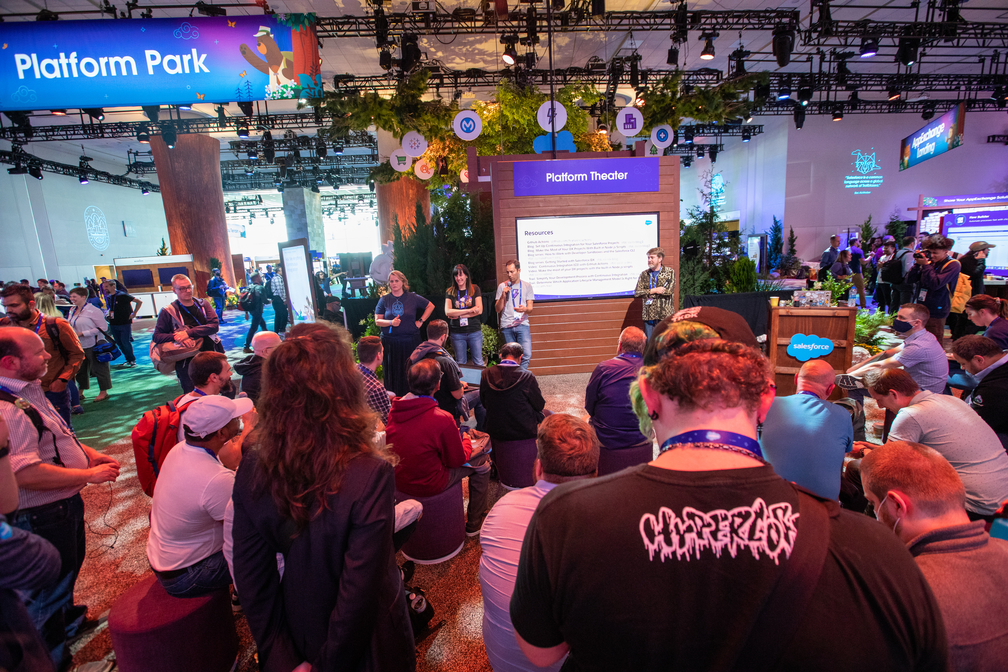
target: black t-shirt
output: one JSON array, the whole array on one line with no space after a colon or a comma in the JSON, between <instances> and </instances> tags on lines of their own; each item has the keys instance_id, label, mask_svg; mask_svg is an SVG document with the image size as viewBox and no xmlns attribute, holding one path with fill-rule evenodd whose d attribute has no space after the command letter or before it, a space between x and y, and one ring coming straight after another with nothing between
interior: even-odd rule
<instances>
[{"instance_id":1,"label":"black t-shirt","mask_svg":"<svg viewBox=\"0 0 1008 672\"><path fill-rule=\"evenodd\" d=\"M114 325L120 325L131 324L131 317L133 310L133 303L134 297L126 293L120 293L118 292L106 298L109 303L109 324Z\"/></svg>"},{"instance_id":2,"label":"black t-shirt","mask_svg":"<svg viewBox=\"0 0 1008 672\"><path fill-rule=\"evenodd\" d=\"M515 629L528 643L545 648L566 642L572 651L563 670L713 670L750 669L760 662L736 660L765 600L780 576L797 536L797 493L769 467L703 472L681 472L643 465L603 478L558 486L542 500L526 532L510 612ZM830 542L824 569L794 637L776 670L947 670L948 647L939 609L913 559L892 531L864 515L843 511L831 519Z\"/></svg>"},{"instance_id":3,"label":"black t-shirt","mask_svg":"<svg viewBox=\"0 0 1008 672\"><path fill-rule=\"evenodd\" d=\"M452 308L459 309L473 308L477 298L481 297L481 289L476 285L472 285L472 294L454 297L449 289L445 294L445 298L451 301ZM467 318L468 322L467 326L460 326L460 318L449 319L451 332L456 333L469 333L476 332L481 330L481 316L476 316Z\"/></svg>"}]
</instances>

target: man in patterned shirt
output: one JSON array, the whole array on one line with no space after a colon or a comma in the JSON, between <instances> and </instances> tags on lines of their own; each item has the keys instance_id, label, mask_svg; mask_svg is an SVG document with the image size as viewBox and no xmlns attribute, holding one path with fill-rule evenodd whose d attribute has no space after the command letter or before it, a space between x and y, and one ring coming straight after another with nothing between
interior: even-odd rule
<instances>
[{"instance_id":1,"label":"man in patterned shirt","mask_svg":"<svg viewBox=\"0 0 1008 672\"><path fill-rule=\"evenodd\" d=\"M648 269L642 272L639 278L633 296L643 298L643 316L646 336L650 338L655 325L674 311L674 291L675 283L674 270L663 266L664 252L662 248L658 247L649 250L647 254L648 264Z\"/></svg>"},{"instance_id":2,"label":"man in patterned shirt","mask_svg":"<svg viewBox=\"0 0 1008 672\"><path fill-rule=\"evenodd\" d=\"M16 527L43 537L58 549L61 559L61 572L57 582L45 588L24 592L25 604L58 670L71 659L66 639L75 635L85 620L86 607L73 605L73 589L85 556L84 503L79 493L86 485L115 481L119 473L119 464L116 460L80 443L46 397L39 380L45 373L50 356L39 336L22 327L0 328L0 414L10 431L10 462L19 487L18 510L12 522Z\"/></svg>"},{"instance_id":3,"label":"man in patterned shirt","mask_svg":"<svg viewBox=\"0 0 1008 672\"><path fill-rule=\"evenodd\" d=\"M364 336L357 343L357 353L359 361L357 367L363 377L367 402L373 411L379 415L383 425L387 424L391 404L388 392L382 383L376 376L375 372L382 362L383 348L379 336Z\"/></svg>"},{"instance_id":4,"label":"man in patterned shirt","mask_svg":"<svg viewBox=\"0 0 1008 672\"><path fill-rule=\"evenodd\" d=\"M275 312L274 325L274 332L281 335L285 333L288 321L287 295L280 264L275 267L275 271L270 283L270 288L272 296L272 306Z\"/></svg>"}]
</instances>

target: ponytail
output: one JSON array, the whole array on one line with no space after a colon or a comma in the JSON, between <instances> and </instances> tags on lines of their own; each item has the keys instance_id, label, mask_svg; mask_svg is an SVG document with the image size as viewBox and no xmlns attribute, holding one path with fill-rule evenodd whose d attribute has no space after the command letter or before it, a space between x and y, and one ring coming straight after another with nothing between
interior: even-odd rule
<instances>
[{"instance_id":1,"label":"ponytail","mask_svg":"<svg viewBox=\"0 0 1008 672\"><path fill-rule=\"evenodd\" d=\"M965 307L975 311L985 310L1004 319L1008 319L1008 302L1004 299L988 295L978 294L970 298L966 303Z\"/></svg>"},{"instance_id":2,"label":"ponytail","mask_svg":"<svg viewBox=\"0 0 1008 672\"><path fill-rule=\"evenodd\" d=\"M1008 302L1003 298L996 298L999 309L996 313L1003 319L1008 320Z\"/></svg>"}]
</instances>

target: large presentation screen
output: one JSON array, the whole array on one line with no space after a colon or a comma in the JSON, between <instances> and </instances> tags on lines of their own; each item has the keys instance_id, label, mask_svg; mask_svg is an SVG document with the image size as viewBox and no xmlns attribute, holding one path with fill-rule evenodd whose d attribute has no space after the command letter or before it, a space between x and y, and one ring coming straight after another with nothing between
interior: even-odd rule
<instances>
[{"instance_id":1,"label":"large presentation screen","mask_svg":"<svg viewBox=\"0 0 1008 672\"><path fill-rule=\"evenodd\" d=\"M997 210L973 210L946 215L944 219L945 235L954 240L953 251L962 254L969 252L970 243L984 241L995 246L989 250L989 255L986 260L986 272L993 275L1008 276L1008 208Z\"/></svg>"},{"instance_id":2,"label":"large presentation screen","mask_svg":"<svg viewBox=\"0 0 1008 672\"><path fill-rule=\"evenodd\" d=\"M658 212L645 213L555 217L517 218L517 245L522 279L532 284L536 301L548 301L632 296L639 275L647 266L647 250L658 246L659 234Z\"/></svg>"}]
</instances>

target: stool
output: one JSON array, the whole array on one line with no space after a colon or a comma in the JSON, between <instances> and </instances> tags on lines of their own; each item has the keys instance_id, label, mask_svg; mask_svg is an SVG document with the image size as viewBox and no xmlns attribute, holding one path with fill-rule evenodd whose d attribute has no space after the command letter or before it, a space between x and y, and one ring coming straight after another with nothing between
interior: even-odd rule
<instances>
[{"instance_id":1,"label":"stool","mask_svg":"<svg viewBox=\"0 0 1008 672\"><path fill-rule=\"evenodd\" d=\"M222 590L206 596L191 598L176 598L169 595L152 574L134 585L113 604L107 619L119 671L124 672L188 672L194 670L209 672L227 672L232 669L238 654L238 643L229 591Z\"/></svg>"},{"instance_id":2,"label":"stool","mask_svg":"<svg viewBox=\"0 0 1008 672\"><path fill-rule=\"evenodd\" d=\"M651 442L634 447L621 449L611 449L601 448L599 452L598 471L599 476L615 473L629 467L649 462L653 459L653 446Z\"/></svg>"},{"instance_id":3,"label":"stool","mask_svg":"<svg viewBox=\"0 0 1008 672\"><path fill-rule=\"evenodd\" d=\"M512 441L495 440L491 439L493 449L492 456L497 467L500 484L509 489L514 489L532 486L535 482L533 465L537 455L537 448L536 439L531 439Z\"/></svg>"},{"instance_id":4,"label":"stool","mask_svg":"<svg viewBox=\"0 0 1008 672\"><path fill-rule=\"evenodd\" d=\"M396 501L400 502L409 499L417 500L423 507L423 514L417 522L415 531L402 546L403 555L417 564L435 564L449 560L461 551L466 537L462 482L460 481L439 494L428 497L410 496L396 490Z\"/></svg>"}]
</instances>

